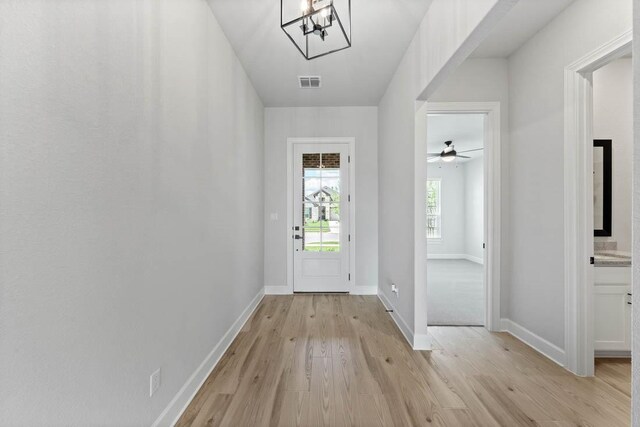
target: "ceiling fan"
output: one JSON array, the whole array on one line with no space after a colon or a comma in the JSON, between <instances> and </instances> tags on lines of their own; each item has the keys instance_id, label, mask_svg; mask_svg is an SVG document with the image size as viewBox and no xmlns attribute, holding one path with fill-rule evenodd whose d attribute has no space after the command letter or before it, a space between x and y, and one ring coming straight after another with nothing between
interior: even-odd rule
<instances>
[{"instance_id":1,"label":"ceiling fan","mask_svg":"<svg viewBox=\"0 0 640 427\"><path fill-rule=\"evenodd\" d=\"M483 148L474 149L462 151L458 153L455 149L452 141L445 141L444 143L446 147L442 152L438 153L428 153L428 162L437 162L439 161L450 162L457 158L469 159L471 157L467 156L461 155L461 153L465 153L483 150Z\"/></svg>"}]
</instances>

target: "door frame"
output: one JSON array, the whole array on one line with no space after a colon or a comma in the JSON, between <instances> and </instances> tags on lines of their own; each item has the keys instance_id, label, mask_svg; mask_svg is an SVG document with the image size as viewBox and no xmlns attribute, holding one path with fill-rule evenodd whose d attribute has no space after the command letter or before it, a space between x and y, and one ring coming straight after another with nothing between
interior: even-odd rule
<instances>
[{"instance_id":1,"label":"door frame","mask_svg":"<svg viewBox=\"0 0 640 427\"><path fill-rule=\"evenodd\" d=\"M484 233L486 246L484 264L485 310L485 328L491 331L501 331L501 313L500 309L501 297L501 175L501 119L500 102L427 102L427 114L485 114L484 139L484 208ZM416 231L424 238L424 228ZM426 300L423 309L426 314ZM427 117L422 118L426 123ZM426 157L424 162L426 166Z\"/></svg>"},{"instance_id":2,"label":"door frame","mask_svg":"<svg viewBox=\"0 0 640 427\"><path fill-rule=\"evenodd\" d=\"M348 283L348 291L354 295L356 288L355 254L357 240L355 222L356 201L355 180L355 137L292 137L287 139L287 237L287 283L280 293L285 294L293 294L294 290L294 253L293 236L294 218L293 183L294 175L293 164L294 160L293 156L295 144L344 144L348 146L348 154L350 158L349 166L349 193L350 197L349 214L349 229L348 233L351 237L349 244L349 265L350 279Z\"/></svg>"},{"instance_id":3,"label":"door frame","mask_svg":"<svg viewBox=\"0 0 640 427\"><path fill-rule=\"evenodd\" d=\"M593 191L592 175L593 165L593 99L592 76L594 71L613 61L632 52L632 30L624 33L581 58L565 68L564 151L564 247L565 270L564 274L565 296L565 368L580 376L594 376L594 310L593 267L589 263L589 259L593 254L593 207L592 203Z\"/></svg>"}]
</instances>

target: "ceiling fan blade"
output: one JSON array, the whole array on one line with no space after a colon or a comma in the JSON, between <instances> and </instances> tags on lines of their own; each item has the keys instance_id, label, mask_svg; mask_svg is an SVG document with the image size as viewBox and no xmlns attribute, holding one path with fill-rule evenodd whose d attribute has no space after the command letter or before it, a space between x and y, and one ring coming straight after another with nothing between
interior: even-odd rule
<instances>
[{"instance_id":1,"label":"ceiling fan blade","mask_svg":"<svg viewBox=\"0 0 640 427\"><path fill-rule=\"evenodd\" d=\"M432 163L439 162L441 159L441 157L437 156L439 157L433 157L427 160L429 162L427 163Z\"/></svg>"},{"instance_id":2,"label":"ceiling fan blade","mask_svg":"<svg viewBox=\"0 0 640 427\"><path fill-rule=\"evenodd\" d=\"M441 153L437 152L439 153L427 153L427 156L431 157L434 156L440 156Z\"/></svg>"},{"instance_id":3,"label":"ceiling fan blade","mask_svg":"<svg viewBox=\"0 0 640 427\"><path fill-rule=\"evenodd\" d=\"M472 157L460 155L456 155L456 157L461 158L469 159Z\"/></svg>"},{"instance_id":4,"label":"ceiling fan blade","mask_svg":"<svg viewBox=\"0 0 640 427\"><path fill-rule=\"evenodd\" d=\"M477 148L479 149L474 149L462 151L459 151L459 153L465 153L469 152L480 151L484 149L485 148Z\"/></svg>"}]
</instances>

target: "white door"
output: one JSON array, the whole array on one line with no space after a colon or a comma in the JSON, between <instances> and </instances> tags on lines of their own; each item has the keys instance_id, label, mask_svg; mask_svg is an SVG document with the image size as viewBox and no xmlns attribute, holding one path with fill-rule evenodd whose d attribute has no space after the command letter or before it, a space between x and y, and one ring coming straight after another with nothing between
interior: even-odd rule
<instances>
[{"instance_id":1,"label":"white door","mask_svg":"<svg viewBox=\"0 0 640 427\"><path fill-rule=\"evenodd\" d=\"M349 145L338 143L294 144L294 172L293 176L294 224L293 236L294 264L294 292L347 292L349 288L349 198Z\"/></svg>"}]
</instances>

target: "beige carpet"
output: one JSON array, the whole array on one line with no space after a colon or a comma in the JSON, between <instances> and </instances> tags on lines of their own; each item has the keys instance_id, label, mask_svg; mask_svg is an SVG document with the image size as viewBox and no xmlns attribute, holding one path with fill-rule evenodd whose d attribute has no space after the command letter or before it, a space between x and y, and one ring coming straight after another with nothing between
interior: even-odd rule
<instances>
[{"instance_id":1,"label":"beige carpet","mask_svg":"<svg viewBox=\"0 0 640 427\"><path fill-rule=\"evenodd\" d=\"M483 266L467 260L437 260L429 259L427 265L427 283L428 309L427 316L429 325L458 325L479 326L484 325L484 307Z\"/></svg>"}]
</instances>

